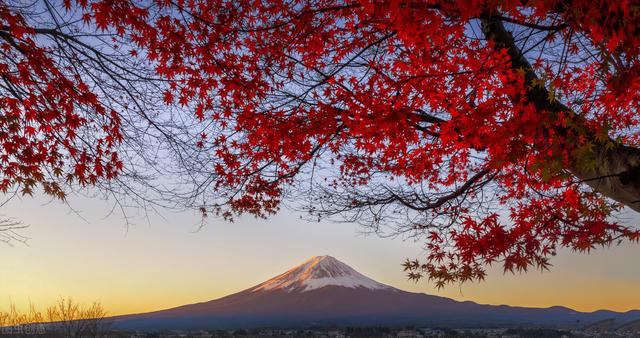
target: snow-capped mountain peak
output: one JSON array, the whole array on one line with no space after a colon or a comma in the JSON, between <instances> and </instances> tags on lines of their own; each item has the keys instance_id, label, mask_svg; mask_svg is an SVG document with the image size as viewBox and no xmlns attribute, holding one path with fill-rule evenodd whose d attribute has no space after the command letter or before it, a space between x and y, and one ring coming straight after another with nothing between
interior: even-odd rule
<instances>
[{"instance_id":1,"label":"snow-capped mountain peak","mask_svg":"<svg viewBox=\"0 0 640 338\"><path fill-rule=\"evenodd\" d=\"M257 286L251 291L274 290L282 289L288 292L296 291L303 292L321 288L327 286L337 286L351 288L365 288L373 290L393 290L394 288L377 282L361 274L349 266L330 256L326 255L324 256L316 256L311 258L300 265Z\"/></svg>"}]
</instances>

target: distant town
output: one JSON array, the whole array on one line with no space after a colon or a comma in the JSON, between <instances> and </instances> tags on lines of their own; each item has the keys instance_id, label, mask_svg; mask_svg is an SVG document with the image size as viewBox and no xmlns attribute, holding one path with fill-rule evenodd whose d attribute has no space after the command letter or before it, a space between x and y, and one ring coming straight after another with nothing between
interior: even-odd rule
<instances>
[{"instance_id":1,"label":"distant town","mask_svg":"<svg viewBox=\"0 0 640 338\"><path fill-rule=\"evenodd\" d=\"M570 330L539 328L465 328L461 329L447 328L421 328L405 327L401 328L381 327L314 328L306 329L244 329L222 330L199 330L195 331L177 330L172 330L153 332L147 332L124 330L115 330L99 336L107 338L240 338L267 337L306 337L339 338L379 337L390 338L444 338L448 337L491 338L568 338L572 337L581 338L635 338L640 337L640 323L636 323L636 325L618 329L599 326L591 326L586 328ZM25 326L13 327L13 329L5 327L0 333L0 337L65 337L64 332L37 331Z\"/></svg>"},{"instance_id":2,"label":"distant town","mask_svg":"<svg viewBox=\"0 0 640 338\"><path fill-rule=\"evenodd\" d=\"M200 331L189 332L185 331L173 331L150 333L141 333L123 332L117 333L112 337L151 338L215 338L219 337L224 338L283 337L359 338L370 337L399 338L445 338L449 337L490 338L567 338L571 337L582 338L640 338L640 322L639 327L613 330L590 328L571 330L535 328L466 328L462 329L442 328L410 328L370 327L318 329L264 329Z\"/></svg>"}]
</instances>

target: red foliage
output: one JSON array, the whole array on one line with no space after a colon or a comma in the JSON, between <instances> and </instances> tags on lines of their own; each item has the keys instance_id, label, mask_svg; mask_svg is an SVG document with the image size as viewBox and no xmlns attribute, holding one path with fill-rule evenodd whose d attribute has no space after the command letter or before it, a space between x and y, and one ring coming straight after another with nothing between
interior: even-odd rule
<instances>
[{"instance_id":1,"label":"red foliage","mask_svg":"<svg viewBox=\"0 0 640 338\"><path fill-rule=\"evenodd\" d=\"M369 219L377 225L390 217L378 206L395 205L418 221L413 229L427 234L427 262L406 262L413 278L425 273L439 284L483 278L485 265L500 261L506 270L523 270L530 266L547 267L549 258L561 246L584 250L622 238L639 239L638 230L625 228L608 217L619 206L579 182L566 168L596 165L592 158L594 142L638 146L640 10L629 1L512 1L309 1L155 0L143 6L127 0L78 1L87 19L101 29L116 31L138 49L131 57L143 55L155 63L157 74L170 81L163 102L193 108L199 120L216 125L212 132L194 142L214 155L215 188L226 202L213 205L227 218L240 211L265 216L277 211L289 188L311 179L318 162L338 170L319 178L331 201L344 203L325 214L374 212ZM21 63L3 66L2 75L30 89L30 100L2 99L16 125L0 134L4 143L3 162L30 166L22 175L41 181L43 164L61 168L60 146L72 155L78 178L114 175L114 164L104 159L118 134L116 116L105 113L90 92L56 72L55 61L37 52L20 53ZM536 72L533 81L526 69L514 67L508 50L482 36L479 19L497 19L520 33L517 42L532 48L524 54ZM74 114L81 105L110 120L106 132L113 137L99 144L96 156L73 147L74 132L81 126L97 123ZM3 21L20 38L21 49L35 49L19 17L3 14ZM552 110L533 100L530 93L537 87L545 90L547 105L562 101L568 110ZM3 48L17 55L19 49L4 40ZM6 187L13 183L8 169L5 165ZM312 209L322 215L320 199ZM7 66L23 71L11 73ZM56 106L47 109L51 98Z\"/></svg>"},{"instance_id":2,"label":"red foliage","mask_svg":"<svg viewBox=\"0 0 640 338\"><path fill-rule=\"evenodd\" d=\"M40 45L36 37L37 31L26 23L22 14L12 12L4 5L0 3L0 54L0 74L2 93L0 97L0 171L1 175L0 190L5 193L17 187L22 194L32 194L35 186L41 185L45 193L62 199L66 196L60 185L60 181L72 182L76 181L82 184L93 183L102 178L112 179L123 166L113 148L121 141L120 120L117 112L107 110L98 100L96 95L83 80L74 75L58 60L50 47ZM86 134L93 134L92 144L86 144Z\"/></svg>"}]
</instances>

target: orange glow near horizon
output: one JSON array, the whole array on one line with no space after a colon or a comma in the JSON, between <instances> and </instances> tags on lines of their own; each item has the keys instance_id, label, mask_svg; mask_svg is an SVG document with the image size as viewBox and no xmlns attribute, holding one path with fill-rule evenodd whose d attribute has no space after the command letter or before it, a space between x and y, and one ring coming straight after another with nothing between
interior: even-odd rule
<instances>
[{"instance_id":1,"label":"orange glow near horizon","mask_svg":"<svg viewBox=\"0 0 640 338\"><path fill-rule=\"evenodd\" d=\"M90 200L81 200L71 205L81 210L88 223L58 204L29 199L13 201L3 211L30 225L25 235L30 238L28 245L0 246L0 310L6 310L11 302L26 311L30 303L43 310L61 297L71 297L84 305L99 300L111 315L146 312L215 299L254 286L299 264L312 256L329 254L376 281L408 291L425 293L480 303L535 307L564 306L580 311L604 309L623 311L640 308L640 272L628 262L640 262L640 245L627 243L621 246L594 250L589 254L562 252L555 258L550 272L533 271L526 274L503 274L498 267L493 268L485 282L450 286L438 291L426 281L415 283L407 280L400 265L405 258L419 257L422 253L420 243L359 235L356 225L329 223L308 223L298 219L297 215L284 213L269 220L241 219L235 224L214 221L198 231L197 215L169 214L167 220L151 218L150 222L124 228L122 219L116 217L104 218L105 206Z\"/></svg>"}]
</instances>

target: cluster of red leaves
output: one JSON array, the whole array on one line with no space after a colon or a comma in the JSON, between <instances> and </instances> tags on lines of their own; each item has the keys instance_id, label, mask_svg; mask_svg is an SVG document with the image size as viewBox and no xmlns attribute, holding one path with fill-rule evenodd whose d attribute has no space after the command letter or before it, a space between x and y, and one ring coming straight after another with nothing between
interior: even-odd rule
<instances>
[{"instance_id":1,"label":"cluster of red leaves","mask_svg":"<svg viewBox=\"0 0 640 338\"><path fill-rule=\"evenodd\" d=\"M132 57L143 55L156 65L156 72L168 81L164 103L192 108L199 119L215 125L211 134L203 134L196 144L213 152L214 187L225 199L227 209L218 209L226 218L243 211L262 217L277 211L288 185L318 159L339 169L329 185L347 184L356 191L380 184L379 177L429 190L427 198L446 195L470 182L464 200L482 204L486 182L494 182L490 189L503 213L492 211L477 212L462 204L434 203L418 212L456 215L456 225L428 235L429 256L426 263L406 262L414 278L426 273L439 284L484 278L484 266L500 260L507 270L522 270L533 265L544 268L560 245L583 250L621 238L639 239L638 233L608 220L614 206L603 197L583 187L563 170L584 157L583 166L594 165L589 159L593 141L586 135L599 135L599 143L614 137L629 145L638 146L638 113L640 77L638 57L640 9L629 1L534 1L469 1L201 0L156 0L140 3L124 0L77 0L85 20L128 39L134 48ZM36 44L19 16L4 12L1 19L17 39L2 40L4 53L12 54L13 64L0 64L3 78L25 90L29 97L2 97L3 190L18 182L30 188L32 180L43 182L45 167L59 174L67 163L73 163L75 178L90 181L115 174L120 163L110 149L119 138L117 116L106 112L80 79L70 80ZM542 57L533 61L540 83L527 83L522 69L513 69L507 50L497 50L492 42L474 36L478 17L499 16L501 20L548 33L540 42L550 43L580 35L582 43L566 44L561 60L589 52L599 53L599 57L585 58L579 63L554 63ZM560 100L587 122L576 123L573 114L541 111L526 95L533 85L548 88L550 101ZM77 143L76 131L83 126L100 126L106 135L92 152Z\"/></svg>"},{"instance_id":2,"label":"cluster of red leaves","mask_svg":"<svg viewBox=\"0 0 640 338\"><path fill-rule=\"evenodd\" d=\"M6 5L0 3L0 78L2 90L0 97L0 191L5 192L15 189L24 194L32 194L35 187L40 185L45 193L63 199L66 195L59 182L78 182L82 184L93 184L103 178L112 179L123 166L113 148L121 141L120 120L116 112L106 110L89 87L68 64L63 64L52 46L42 45L38 39L39 32L29 25L21 14L10 11ZM92 135L91 140L87 139L87 135Z\"/></svg>"},{"instance_id":3,"label":"cluster of red leaves","mask_svg":"<svg viewBox=\"0 0 640 338\"><path fill-rule=\"evenodd\" d=\"M235 211L263 216L277 211L285 188L307 163L322 157L339 168L340 180L357 189L372 184L375 173L386 173L388 178L427 186L436 194L454 189L485 170L498 187L494 193L506 212L501 217L495 212L476 213L461 206L444 204L423 212L459 214L458 226L432 233L428 240L429 255L426 263L408 262L406 266L416 278L424 271L439 284L484 278L483 266L501 260L506 270L523 270L532 265L544 268L559 245L583 250L624 237L638 240L638 233L608 220L613 206L601 196L581 187L563 169L592 147L586 133L601 135L603 143L612 135L637 146L637 135L629 131L638 124L638 28L639 10L631 2L611 1L539 1L525 4L521 1L375 1L345 2L329 0L301 1L158 0L144 8L128 1L100 0L81 3L99 28L114 29L127 37L157 64L157 72L172 81L164 102L195 106L196 115L203 120L213 119L219 129L214 135L202 135L215 151L216 190L229 190L227 218ZM549 88L550 100L562 99L573 111L586 117L587 124L576 125L572 115L544 112L526 100L527 85L521 70L511 68L507 51L495 51L492 43L472 38L471 21L489 13L526 27L557 26L558 30L541 40L555 41L580 33L586 46L568 45L563 55L576 55L586 48L600 51L604 57L588 59L580 64L558 67L542 58L533 63L542 80L537 85ZM424 110L440 115L441 121L425 124ZM606 72L608 59L617 63L618 72ZM465 197L482 201L477 190Z\"/></svg>"}]
</instances>

